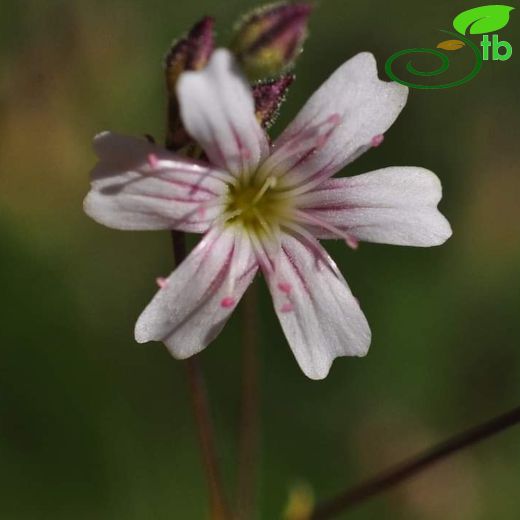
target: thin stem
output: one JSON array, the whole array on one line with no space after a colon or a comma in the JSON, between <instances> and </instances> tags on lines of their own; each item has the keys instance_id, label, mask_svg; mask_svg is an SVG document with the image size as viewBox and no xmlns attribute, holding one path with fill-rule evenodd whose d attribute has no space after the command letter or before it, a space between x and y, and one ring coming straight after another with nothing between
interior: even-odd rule
<instances>
[{"instance_id":1,"label":"thin stem","mask_svg":"<svg viewBox=\"0 0 520 520\"><path fill-rule=\"evenodd\" d=\"M210 493L210 507L212 520L229 520L230 516L224 496L216 452L214 442L214 437L206 392L202 370L198 356L194 356L186 361L187 372L192 403L197 426L198 434L202 457Z\"/></svg>"},{"instance_id":2,"label":"thin stem","mask_svg":"<svg viewBox=\"0 0 520 520\"><path fill-rule=\"evenodd\" d=\"M202 458L210 493L211 520L230 520L231 516L228 508L223 489L217 454L215 449L214 434L204 378L201 365L197 355L186 360L187 373L191 398L197 429ZM185 234L177 231L172 231L172 241L176 267L186 258L186 247Z\"/></svg>"},{"instance_id":3,"label":"thin stem","mask_svg":"<svg viewBox=\"0 0 520 520\"><path fill-rule=\"evenodd\" d=\"M256 463L259 439L259 430L260 416L259 412L258 353L258 337L257 304L258 297L256 284L251 284L244 298L242 306L243 320L242 341L243 345L242 374L242 396L239 441L238 481L237 492L237 520L252 520L255 514L254 509L256 494L257 468Z\"/></svg>"},{"instance_id":4,"label":"thin stem","mask_svg":"<svg viewBox=\"0 0 520 520\"><path fill-rule=\"evenodd\" d=\"M367 499L386 491L451 455L478 442L501 432L508 428L520 423L520 406L511 411L480 424L448 439L380 474L353 488L348 490L329 500L317 506L309 520L323 520L331 518L338 514L358 505Z\"/></svg>"}]
</instances>

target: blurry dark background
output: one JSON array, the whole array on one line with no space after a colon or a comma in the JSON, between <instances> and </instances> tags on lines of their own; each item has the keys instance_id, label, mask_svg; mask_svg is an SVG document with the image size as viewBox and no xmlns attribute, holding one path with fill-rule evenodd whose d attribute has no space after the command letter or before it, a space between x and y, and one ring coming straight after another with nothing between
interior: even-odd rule
<instances>
[{"instance_id":1,"label":"blurry dark background","mask_svg":"<svg viewBox=\"0 0 520 520\"><path fill-rule=\"evenodd\" d=\"M172 359L162 344L136 345L132 336L135 319L155 292L154 278L172 270L169 233L118 232L99 226L82 214L82 200L88 189L88 172L95 160L89 143L96 132L107 129L138 135L148 132L162 139L165 107L161 60L171 41L205 13L216 16L219 44L227 45L236 16L256 4L249 2L196 0L181 3L163 0L75 1L3 1L0 22L0 291L0 519L200 519L207 515L206 494L182 363ZM307 483L321 499L448 435L518 404L520 393L520 275L519 69L517 56L520 31L519 13L513 10L510 23L499 34L514 46L511 61L485 63L480 75L464 86L446 90L411 91L408 105L379 148L362 157L342 173L349 175L391 165L420 165L435 171L442 180L445 195L440 207L452 223L454 235L442 248L420 249L364 244L354 253L338 242L328 245L369 319L374 339L368 358L336 360L328 379L315 383L301 374L282 335L262 280L255 281L261 286L262 439L259 519L279 518L290 489L299 482ZM274 133L279 131L320 83L347 58L364 49L375 53L382 79L384 60L402 48L435 46L457 13L478 5L470 2L323 0L311 19L311 34L296 70L297 77ZM520 513L520 430L512 430L456 457L396 491L369 502L344 517L355 519L516 519ZM236 314L220 337L203 354L227 484L234 484L240 381L240 313Z\"/></svg>"}]
</instances>

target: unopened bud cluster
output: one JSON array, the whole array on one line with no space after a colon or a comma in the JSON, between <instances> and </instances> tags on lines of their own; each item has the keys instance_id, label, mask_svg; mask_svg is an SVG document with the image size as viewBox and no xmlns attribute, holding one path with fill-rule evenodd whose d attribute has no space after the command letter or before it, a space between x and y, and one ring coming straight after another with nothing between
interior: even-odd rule
<instances>
[{"instance_id":1,"label":"unopened bud cluster","mask_svg":"<svg viewBox=\"0 0 520 520\"><path fill-rule=\"evenodd\" d=\"M205 67L214 49L214 18L206 17L192 27L187 36L173 43L165 58L165 73L168 98L168 118L167 147L172 150L178 150L191 145L191 139L186 132L181 121L176 93L177 80L184 71L201 69Z\"/></svg>"},{"instance_id":2,"label":"unopened bud cluster","mask_svg":"<svg viewBox=\"0 0 520 520\"><path fill-rule=\"evenodd\" d=\"M241 23L237 27L235 37L231 47L249 78L255 80L262 78L275 76L290 68L301 51L307 35L307 24L312 7L306 3L279 3L260 8L245 16Z\"/></svg>"},{"instance_id":3,"label":"unopened bud cluster","mask_svg":"<svg viewBox=\"0 0 520 520\"><path fill-rule=\"evenodd\" d=\"M284 100L288 88L294 79L292 75L285 72L294 65L295 60L301 52L303 43L307 35L307 25L312 6L304 2L294 3L281 2L256 9L245 15L236 27L234 38L230 46L245 74L251 80L257 119L266 129L272 124ZM182 125L176 93L176 84L180 74L185 71L202 69L206 65L215 47L214 28L214 19L206 17L194 25L185 38L175 41L165 59L165 72L168 97L168 127L166 144L169 149L192 155L196 154L196 146Z\"/></svg>"}]
</instances>

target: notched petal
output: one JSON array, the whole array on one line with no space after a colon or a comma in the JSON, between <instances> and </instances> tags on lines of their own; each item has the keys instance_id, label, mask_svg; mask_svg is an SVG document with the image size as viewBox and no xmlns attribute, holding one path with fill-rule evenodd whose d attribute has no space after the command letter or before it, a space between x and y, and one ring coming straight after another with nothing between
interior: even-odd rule
<instances>
[{"instance_id":1,"label":"notched petal","mask_svg":"<svg viewBox=\"0 0 520 520\"><path fill-rule=\"evenodd\" d=\"M367 321L347 284L326 252L318 243L287 235L282 238L282 248L276 262L276 270L264 272L272 295L276 312L293 353L303 372L311 379L324 379L328 373L333 360L340 356L363 356L367 353L371 336Z\"/></svg>"},{"instance_id":2,"label":"notched petal","mask_svg":"<svg viewBox=\"0 0 520 520\"><path fill-rule=\"evenodd\" d=\"M230 172L236 176L243 173L252 172L269 152L269 146L265 133L256 119L254 102L251 88L242 75L238 66L230 52L224 49L218 49L213 54L208 66L201 71L184 73L179 80L177 88L183 122L190 135L202 146L211 163Z\"/></svg>"},{"instance_id":3,"label":"notched petal","mask_svg":"<svg viewBox=\"0 0 520 520\"><path fill-rule=\"evenodd\" d=\"M323 145L306 155L305 159L287 171L289 181L295 185L308 183L310 189L335 173L374 145L374 137L380 138L393 123L406 103L408 90L405 86L395 83L383 81L378 78L375 57L369 53L360 53L349 60L333 73L330 77L310 98L290 125L275 142L275 151L270 161L292 164L288 160L293 153L294 141L301 141L308 128L313 128L332 117L341 122ZM309 140L308 145L310 152L316 144Z\"/></svg>"},{"instance_id":4,"label":"notched petal","mask_svg":"<svg viewBox=\"0 0 520 520\"><path fill-rule=\"evenodd\" d=\"M210 168L207 164L177 156L146 140L105 132L95 137L94 147L99 159L91 174L91 189L84 202L85 212L96 221L113 228L129 230L174 229L195 232L205 232L223 210L224 196L227 191L226 181L228 174Z\"/></svg>"},{"instance_id":5,"label":"notched petal","mask_svg":"<svg viewBox=\"0 0 520 520\"><path fill-rule=\"evenodd\" d=\"M187 358L203 349L217 336L245 291L253 279L257 270L257 264L248 237L230 228L213 228L167 280L165 286L158 292L138 319L135 330L135 339L140 343L154 340L164 342L174 357L181 359Z\"/></svg>"},{"instance_id":6,"label":"notched petal","mask_svg":"<svg viewBox=\"0 0 520 520\"><path fill-rule=\"evenodd\" d=\"M331 232L330 225L358 240L391 244L424 247L439 245L445 242L452 234L451 227L446 219L436 208L442 196L441 182L434 173L424 168L412 167L390 167L353 177L330 179L315 189L301 196L298 203L300 209L313 218L325 221L330 227L315 225L311 231L320 238L344 238L337 233Z\"/></svg>"}]
</instances>

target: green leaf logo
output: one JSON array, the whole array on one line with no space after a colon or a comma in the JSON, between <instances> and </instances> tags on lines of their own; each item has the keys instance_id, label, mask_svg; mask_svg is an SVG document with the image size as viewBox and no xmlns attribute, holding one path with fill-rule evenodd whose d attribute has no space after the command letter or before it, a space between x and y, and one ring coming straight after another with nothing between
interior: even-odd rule
<instances>
[{"instance_id":1,"label":"green leaf logo","mask_svg":"<svg viewBox=\"0 0 520 520\"><path fill-rule=\"evenodd\" d=\"M467 10L457 15L453 21L454 28L461 34L465 35L469 28L469 34L481 34L494 32L506 26L509 21L509 13L515 8L504 5L487 5Z\"/></svg>"}]
</instances>

